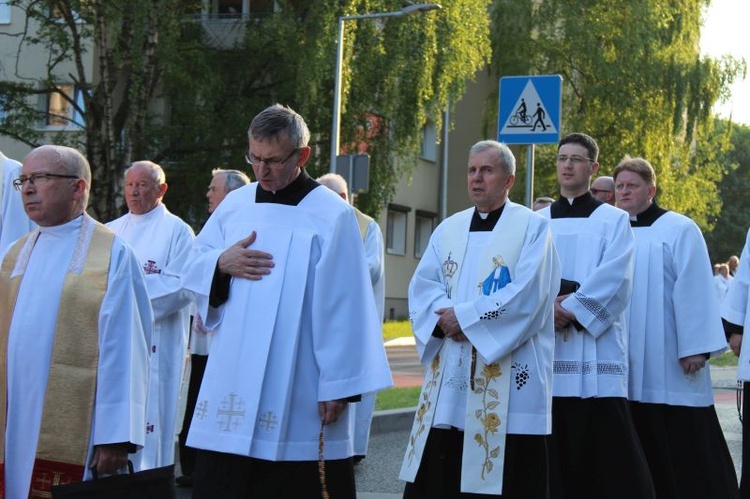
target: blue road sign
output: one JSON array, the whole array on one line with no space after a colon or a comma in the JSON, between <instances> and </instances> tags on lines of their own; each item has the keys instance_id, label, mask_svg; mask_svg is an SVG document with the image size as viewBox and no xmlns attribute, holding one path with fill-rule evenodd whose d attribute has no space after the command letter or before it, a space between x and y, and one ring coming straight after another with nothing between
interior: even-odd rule
<instances>
[{"instance_id":1,"label":"blue road sign","mask_svg":"<svg viewBox=\"0 0 750 499\"><path fill-rule=\"evenodd\" d=\"M522 76L504 77L500 79L499 92L498 127L498 141L508 144L532 144L557 143L559 139L562 93L562 77L558 75L548 75L544 76Z\"/></svg>"}]
</instances>

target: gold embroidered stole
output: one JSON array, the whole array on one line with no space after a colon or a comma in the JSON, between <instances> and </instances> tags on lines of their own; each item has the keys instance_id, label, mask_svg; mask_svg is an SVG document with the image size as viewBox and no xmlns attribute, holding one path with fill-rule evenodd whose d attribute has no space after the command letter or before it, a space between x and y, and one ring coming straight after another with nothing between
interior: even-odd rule
<instances>
[{"instance_id":1,"label":"gold embroidered stole","mask_svg":"<svg viewBox=\"0 0 750 499\"><path fill-rule=\"evenodd\" d=\"M374 219L363 213L356 208L354 209L361 237L364 241L370 223L374 221Z\"/></svg>"},{"instance_id":2,"label":"gold embroidered stole","mask_svg":"<svg viewBox=\"0 0 750 499\"><path fill-rule=\"evenodd\" d=\"M509 354L498 362L486 364L478 353L472 365L472 385L467 395L461 480L461 491L470 493L501 494L504 464L505 438L507 431L507 416L511 374ZM420 399L400 475L401 480L413 482L419 468L428 434L432 424L445 366L443 352L444 342L426 373ZM495 270L500 256L513 278L525 236L531 212L525 209L508 205L501 221L501 225L491 244L485 248L478 276L482 280ZM448 297L457 302L453 293L463 267L468 238L468 232L473 210L466 210L462 215L448 219L441 240L441 253L443 277Z\"/></svg>"},{"instance_id":3,"label":"gold embroidered stole","mask_svg":"<svg viewBox=\"0 0 750 499\"><path fill-rule=\"evenodd\" d=\"M96 391L98 356L98 323L101 306L106 290L114 232L84 214L75 249L64 280L59 306L48 380L45 396L31 492L31 497L47 497L52 484L82 481L89 441ZM2 399L0 418L0 462L4 462L5 403L7 395L7 345L10 322L25 268L39 233L35 231L16 242L2 263L0 278L10 284L2 287L0 299L0 395Z\"/></svg>"}]
</instances>

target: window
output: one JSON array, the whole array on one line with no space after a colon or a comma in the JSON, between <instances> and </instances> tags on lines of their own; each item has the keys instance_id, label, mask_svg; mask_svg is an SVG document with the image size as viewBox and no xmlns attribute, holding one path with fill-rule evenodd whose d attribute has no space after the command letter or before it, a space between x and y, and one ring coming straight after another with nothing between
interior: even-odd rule
<instances>
[{"instance_id":1,"label":"window","mask_svg":"<svg viewBox=\"0 0 750 499\"><path fill-rule=\"evenodd\" d=\"M83 92L75 89L74 85L68 84L58 86L61 93L56 92L48 94L46 106L47 117L45 125L48 127L57 127L68 128L81 127L85 124L82 114L78 111L84 109ZM75 106L61 94L63 93L70 98L75 98L76 106Z\"/></svg>"},{"instance_id":2,"label":"window","mask_svg":"<svg viewBox=\"0 0 750 499\"><path fill-rule=\"evenodd\" d=\"M429 121L422 129L422 136L420 156L421 158L429 161L436 162L437 158L437 130L435 124Z\"/></svg>"},{"instance_id":3,"label":"window","mask_svg":"<svg viewBox=\"0 0 750 499\"><path fill-rule=\"evenodd\" d=\"M393 204L388 205L386 232L386 252L390 254L401 255L406 255L407 216L411 208Z\"/></svg>"},{"instance_id":4,"label":"window","mask_svg":"<svg viewBox=\"0 0 750 499\"><path fill-rule=\"evenodd\" d=\"M0 0L0 24L9 24L11 21L11 11L10 13L11 8L9 4L8 5L8 0Z\"/></svg>"},{"instance_id":5,"label":"window","mask_svg":"<svg viewBox=\"0 0 750 499\"><path fill-rule=\"evenodd\" d=\"M435 226L437 215L434 213L416 210L415 225L415 235L414 254L415 258L421 258L427 248L428 243Z\"/></svg>"},{"instance_id":6,"label":"window","mask_svg":"<svg viewBox=\"0 0 750 499\"><path fill-rule=\"evenodd\" d=\"M250 14L254 15L265 14L269 14L274 12L276 5L274 0L211 0L208 4L208 13L211 18L220 19L248 18Z\"/></svg>"},{"instance_id":7,"label":"window","mask_svg":"<svg viewBox=\"0 0 750 499\"><path fill-rule=\"evenodd\" d=\"M219 0L216 2L215 11L219 17L224 18L237 18L241 17L244 11L243 8L243 0Z\"/></svg>"}]
</instances>

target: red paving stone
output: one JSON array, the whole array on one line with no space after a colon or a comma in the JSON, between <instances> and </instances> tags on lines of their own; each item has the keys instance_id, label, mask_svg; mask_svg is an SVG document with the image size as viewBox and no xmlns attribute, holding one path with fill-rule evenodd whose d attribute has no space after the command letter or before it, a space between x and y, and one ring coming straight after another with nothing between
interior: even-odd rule
<instances>
[{"instance_id":1,"label":"red paving stone","mask_svg":"<svg viewBox=\"0 0 750 499\"><path fill-rule=\"evenodd\" d=\"M421 387L423 379L419 376L400 375L393 375L394 387Z\"/></svg>"},{"instance_id":2,"label":"red paving stone","mask_svg":"<svg viewBox=\"0 0 750 499\"><path fill-rule=\"evenodd\" d=\"M735 391L729 390L724 390L720 391L716 390L714 392L714 399L715 403L719 404L724 403L724 404L729 403L736 403L737 396Z\"/></svg>"}]
</instances>

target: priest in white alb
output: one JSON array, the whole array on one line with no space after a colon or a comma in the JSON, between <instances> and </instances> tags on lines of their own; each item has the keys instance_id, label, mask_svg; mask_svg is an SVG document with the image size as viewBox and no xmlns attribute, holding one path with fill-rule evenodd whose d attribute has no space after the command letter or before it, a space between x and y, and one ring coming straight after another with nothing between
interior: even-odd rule
<instances>
[{"instance_id":1,"label":"priest in white alb","mask_svg":"<svg viewBox=\"0 0 750 499\"><path fill-rule=\"evenodd\" d=\"M750 421L750 344L744 345L744 339L750 336L746 331L750 331L750 231L749 229L734 278L721 305L721 315L726 337L732 350L739 358L737 370L737 380L742 383L742 421L746 422ZM740 486L740 496L744 499L750 498L750 424L742 424L742 456Z\"/></svg>"},{"instance_id":2,"label":"priest in white alb","mask_svg":"<svg viewBox=\"0 0 750 499\"><path fill-rule=\"evenodd\" d=\"M708 358L727 349L716 294L708 291L712 285L711 263L701 231L693 221L682 215L662 208L653 200L656 193L656 175L650 163L642 158L625 157L613 172L618 207L628 212L635 239L634 284L628 315L629 349L629 396L631 412L648 462L658 497L710 497L737 498L739 493L733 462L715 409Z\"/></svg>"},{"instance_id":3,"label":"priest in white alb","mask_svg":"<svg viewBox=\"0 0 750 499\"><path fill-rule=\"evenodd\" d=\"M355 214L360 232L364 245L372 290L381 323L383 318L385 298L384 242L379 224L371 217L354 207ZM376 393L364 394L361 401L349 406L350 414L354 427L354 458L356 464L366 457L369 441L370 430L376 399ZM329 173L317 178L318 182L332 190L348 202L349 187L346 181L340 174Z\"/></svg>"},{"instance_id":4,"label":"priest in white alb","mask_svg":"<svg viewBox=\"0 0 750 499\"><path fill-rule=\"evenodd\" d=\"M184 370L193 300L192 293L183 288L180 273L194 236L193 230L177 216L170 213L162 201L168 187L163 169L151 161L137 161L125 171L125 199L130 212L106 224L133 248L143 270L154 314L154 330L149 346L151 358L148 415L146 426L146 444L132 462L138 471L174 464L175 456L175 436L179 430L177 426L178 401Z\"/></svg>"},{"instance_id":5,"label":"priest in white alb","mask_svg":"<svg viewBox=\"0 0 750 499\"><path fill-rule=\"evenodd\" d=\"M313 180L303 168L310 156L309 131L302 117L291 109L277 104L259 113L250 124L248 157L257 181L229 193L200 231L185 269L185 285L195 292L198 311L209 329L217 328L186 444L198 449L194 477L193 498L294 497L319 497L325 491L333 498L355 497L352 433L347 404L363 395L392 385L359 231L352 208L337 195Z\"/></svg>"},{"instance_id":6,"label":"priest in white alb","mask_svg":"<svg viewBox=\"0 0 750 499\"><path fill-rule=\"evenodd\" d=\"M190 368L185 406L185 412L178 439L178 450L181 475L176 477L176 484L181 487L192 487L192 476L195 466L195 450L185 445L197 398L205 369L212 340L214 336L213 332L206 329L200 316L195 315L192 322L189 344L190 358ZM251 182L249 177L242 171L216 168L212 170L212 177L206 195L209 216L230 192Z\"/></svg>"},{"instance_id":7,"label":"priest in white alb","mask_svg":"<svg viewBox=\"0 0 750 499\"><path fill-rule=\"evenodd\" d=\"M23 169L15 184L22 193L25 210L39 228L18 240L3 256L0 283L0 474L4 479L0 496L5 498L50 497L50 486L91 479L93 468L100 474L115 473L127 463L128 455L145 443L145 411L148 382L148 343L152 328L152 313L142 273L131 249L114 233L85 214L91 180L89 163L76 149L59 146L43 146L31 151L24 160Z\"/></svg>"},{"instance_id":8,"label":"priest in white alb","mask_svg":"<svg viewBox=\"0 0 750 499\"><path fill-rule=\"evenodd\" d=\"M435 229L409 286L409 310L420 359L426 367L424 383L399 478L407 481L404 499L429 499L437 497L472 497L476 494L495 498L540 499L549 498L549 435L551 431L552 367L554 340L553 303L560 284L560 266L547 220L527 208L507 200L515 178L515 157L505 144L487 140L473 145L468 160L468 193L474 207L450 216Z\"/></svg>"},{"instance_id":9,"label":"priest in white alb","mask_svg":"<svg viewBox=\"0 0 750 499\"><path fill-rule=\"evenodd\" d=\"M13 186L13 182L21 173L21 163L6 157L0 150L0 178L2 182L0 186L0 252L5 250L11 243L34 228L35 224L29 219L24 210L20 193Z\"/></svg>"},{"instance_id":10,"label":"priest in white alb","mask_svg":"<svg viewBox=\"0 0 750 499\"><path fill-rule=\"evenodd\" d=\"M562 266L561 294L555 299L555 329L553 424L553 497L652 498L654 494L650 473L630 412L628 402L628 351L625 312L632 290L634 238L625 212L593 197L589 189L591 179L599 170L597 142L584 133L572 133L559 140L556 164L560 193L558 200L538 213L551 219L551 229Z\"/></svg>"}]
</instances>

